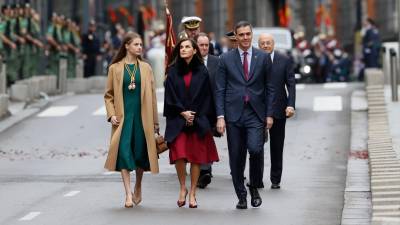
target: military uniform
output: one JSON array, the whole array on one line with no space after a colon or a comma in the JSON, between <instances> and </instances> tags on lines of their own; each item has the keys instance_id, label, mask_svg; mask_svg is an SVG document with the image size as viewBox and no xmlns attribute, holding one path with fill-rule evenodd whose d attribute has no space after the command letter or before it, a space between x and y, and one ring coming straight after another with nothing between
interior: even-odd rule
<instances>
[{"instance_id":1,"label":"military uniform","mask_svg":"<svg viewBox=\"0 0 400 225\"><path fill-rule=\"evenodd\" d=\"M5 49L5 50L7 57L7 80L9 84L11 84L18 80L18 65L22 63L20 61L18 58L18 47L14 49L8 46ZM17 43L16 26L16 22L17 22L16 18L7 18L6 20L6 24L5 33L6 37L15 43Z\"/></svg>"},{"instance_id":2,"label":"military uniform","mask_svg":"<svg viewBox=\"0 0 400 225\"><path fill-rule=\"evenodd\" d=\"M59 50L53 46L50 46L49 50L48 61L48 71L47 73L49 74L58 76L59 72L58 70L59 68L59 59L60 57ZM56 25L53 21L48 28L47 32L47 36L49 36L53 38L55 42L59 45L60 44L59 41L61 38L62 37L58 35L62 34L56 30L58 30Z\"/></svg>"},{"instance_id":3,"label":"military uniform","mask_svg":"<svg viewBox=\"0 0 400 225\"><path fill-rule=\"evenodd\" d=\"M77 75L75 75L76 61L76 54L74 50L72 49L68 49L67 54L67 77L69 78L73 78ZM74 46L75 48L75 43L74 36L73 32L71 28L68 28L64 33L64 38L65 44Z\"/></svg>"},{"instance_id":4,"label":"military uniform","mask_svg":"<svg viewBox=\"0 0 400 225\"><path fill-rule=\"evenodd\" d=\"M31 74L36 75L38 74L38 69L40 57L42 55L42 51L39 47L32 43L30 46L30 52L29 57L31 62L30 65ZM29 32L32 38L37 39L35 40L40 40L41 36L41 32L40 23L32 18L30 18L30 21Z\"/></svg>"},{"instance_id":5,"label":"military uniform","mask_svg":"<svg viewBox=\"0 0 400 225\"><path fill-rule=\"evenodd\" d=\"M30 69L31 68L30 53L30 47L28 42L24 42L26 43L21 43L19 44L18 57L20 59L22 59L22 63L18 63L18 71L22 74L21 78L25 79L31 77L32 73ZM25 37L26 34L27 36L28 28L28 20L25 16L21 16L17 18L18 27L17 25L17 32L21 37Z\"/></svg>"},{"instance_id":6,"label":"military uniform","mask_svg":"<svg viewBox=\"0 0 400 225\"><path fill-rule=\"evenodd\" d=\"M5 22L3 17L0 17L0 35L1 37L5 35L6 26L6 22ZM6 61L5 60L6 55L4 51L4 46L2 38L0 38L0 53L2 61ZM2 62L0 62L0 67L2 64Z\"/></svg>"}]
</instances>

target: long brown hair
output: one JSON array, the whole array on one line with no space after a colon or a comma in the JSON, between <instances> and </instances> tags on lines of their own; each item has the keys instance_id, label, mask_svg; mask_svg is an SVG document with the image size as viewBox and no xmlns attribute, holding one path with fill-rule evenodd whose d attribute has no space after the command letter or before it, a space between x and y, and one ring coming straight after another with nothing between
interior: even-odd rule
<instances>
[{"instance_id":1,"label":"long brown hair","mask_svg":"<svg viewBox=\"0 0 400 225\"><path fill-rule=\"evenodd\" d=\"M185 41L190 41L192 46L196 51L195 55L193 56L192 61L196 64L203 63L203 60L201 55L200 50L197 44L193 39L187 38L182 38L176 45L173 51L173 59L170 64L169 66L171 66L174 64L178 64L178 66L181 62L184 66L185 65L187 64L182 62L185 62L183 58L181 58L180 53L180 45Z\"/></svg>"},{"instance_id":2,"label":"long brown hair","mask_svg":"<svg viewBox=\"0 0 400 225\"><path fill-rule=\"evenodd\" d=\"M117 53L112 60L110 65L117 63L127 56L127 50L125 46L126 44L130 44L134 39L139 38L141 39L141 36L138 34L134 32L130 32L126 33L121 44L119 49ZM141 56L137 56L138 59L142 60Z\"/></svg>"}]
</instances>

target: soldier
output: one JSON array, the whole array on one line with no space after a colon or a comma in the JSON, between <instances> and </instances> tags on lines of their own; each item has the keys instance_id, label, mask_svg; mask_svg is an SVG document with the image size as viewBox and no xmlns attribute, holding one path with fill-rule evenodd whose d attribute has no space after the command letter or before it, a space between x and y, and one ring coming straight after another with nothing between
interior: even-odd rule
<instances>
[{"instance_id":1,"label":"soldier","mask_svg":"<svg viewBox=\"0 0 400 225\"><path fill-rule=\"evenodd\" d=\"M194 39L200 32L200 24L202 20L198 17L196 16L192 16L190 17L183 17L181 21L185 31L189 38Z\"/></svg>"},{"instance_id":2,"label":"soldier","mask_svg":"<svg viewBox=\"0 0 400 225\"><path fill-rule=\"evenodd\" d=\"M183 17L181 21L181 23L183 26L185 32L190 39L195 39L195 38L200 32L200 25L202 21L202 19L196 16L192 16L188 17ZM214 49L213 45L210 45L209 48L209 53L213 55L214 55Z\"/></svg>"},{"instance_id":3,"label":"soldier","mask_svg":"<svg viewBox=\"0 0 400 225\"><path fill-rule=\"evenodd\" d=\"M20 4L16 4L15 10L16 16L16 22L15 31L17 36L18 44L18 63L16 63L17 68L17 72L20 78L24 79L29 77L29 74L26 73L28 67L26 66L27 60L29 61L26 56L27 50L27 40L26 38L28 25L28 21L26 17L25 16L24 9Z\"/></svg>"},{"instance_id":4,"label":"soldier","mask_svg":"<svg viewBox=\"0 0 400 225\"><path fill-rule=\"evenodd\" d=\"M30 44L30 62L31 60L30 67L31 72L34 76L38 74L38 69L40 57L42 53L42 49L44 48L44 43L40 40L41 36L40 19L40 14L36 13L34 9L30 8L30 12L31 16L30 20L28 22L28 29Z\"/></svg>"},{"instance_id":5,"label":"soldier","mask_svg":"<svg viewBox=\"0 0 400 225\"><path fill-rule=\"evenodd\" d=\"M7 80L8 86L12 84L17 80L18 80L18 69L17 71L18 64L22 64L18 61L18 37L15 32L16 30L16 24L15 5L11 6L13 7L8 6L5 8L4 13L6 22L5 33L5 37L10 41L9 43L5 42L7 45L5 49L7 57Z\"/></svg>"},{"instance_id":6,"label":"soldier","mask_svg":"<svg viewBox=\"0 0 400 225\"><path fill-rule=\"evenodd\" d=\"M32 64L33 63L30 59L31 55L31 42L30 44L31 37L28 31L28 27L30 18L30 7L28 3L25 7L17 7L18 11L17 26L17 33L23 41L20 41L19 54L19 58L22 59L20 70L19 70L22 75L22 78L25 79L30 77L33 75L31 70Z\"/></svg>"},{"instance_id":7,"label":"soldier","mask_svg":"<svg viewBox=\"0 0 400 225\"><path fill-rule=\"evenodd\" d=\"M72 22L73 26L73 36L75 44L75 45L79 50L79 55L81 52L81 40L80 29L78 25L74 21Z\"/></svg>"},{"instance_id":8,"label":"soldier","mask_svg":"<svg viewBox=\"0 0 400 225\"><path fill-rule=\"evenodd\" d=\"M2 70L3 62L5 55L4 49L4 45L3 43L6 37L5 38L5 34L4 36L6 24L3 17L3 6L2 9L2 14L0 18L0 71ZM0 86L1 86L5 85L1 83L1 81L0 80Z\"/></svg>"},{"instance_id":9,"label":"soldier","mask_svg":"<svg viewBox=\"0 0 400 225\"><path fill-rule=\"evenodd\" d=\"M68 29L66 19L64 15L62 15L58 17L58 23L56 27L56 30L60 39L58 40L61 45L61 48L60 57L65 58L67 57L68 47L65 37L65 33L67 30Z\"/></svg>"},{"instance_id":10,"label":"soldier","mask_svg":"<svg viewBox=\"0 0 400 225\"><path fill-rule=\"evenodd\" d=\"M73 22L69 19L67 19L67 28L64 33L64 39L68 50L67 53L67 63L68 61L67 70L67 77L70 78L76 77L75 72L78 54L79 54L80 50L77 46L75 42L76 41L74 35L75 37L74 30L75 28Z\"/></svg>"},{"instance_id":11,"label":"soldier","mask_svg":"<svg viewBox=\"0 0 400 225\"><path fill-rule=\"evenodd\" d=\"M48 74L59 76L58 75L59 60L61 49L61 43L58 42L61 38L58 33L57 30L58 17L56 13L53 13L52 20L48 28L46 38L48 45L49 43L48 50L48 51L46 55L48 55Z\"/></svg>"},{"instance_id":12,"label":"soldier","mask_svg":"<svg viewBox=\"0 0 400 225\"><path fill-rule=\"evenodd\" d=\"M7 24L10 18L9 19L10 11L10 6L8 5L3 5L1 10L2 14L0 18L0 49L1 61L7 62L7 55L8 57L10 53L9 49L16 49L16 46L8 36L7 38L6 32Z\"/></svg>"}]
</instances>

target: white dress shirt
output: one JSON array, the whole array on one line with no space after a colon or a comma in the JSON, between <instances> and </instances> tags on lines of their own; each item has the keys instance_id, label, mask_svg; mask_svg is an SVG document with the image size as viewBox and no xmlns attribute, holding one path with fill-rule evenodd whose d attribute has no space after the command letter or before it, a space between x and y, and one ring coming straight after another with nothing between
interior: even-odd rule
<instances>
[{"instance_id":1,"label":"white dress shirt","mask_svg":"<svg viewBox=\"0 0 400 225\"><path fill-rule=\"evenodd\" d=\"M204 63L204 64L207 68L208 55L207 55L203 57Z\"/></svg>"},{"instance_id":2,"label":"white dress shirt","mask_svg":"<svg viewBox=\"0 0 400 225\"><path fill-rule=\"evenodd\" d=\"M273 62L274 56L274 52L273 50L270 54L271 58L271 62Z\"/></svg>"}]
</instances>

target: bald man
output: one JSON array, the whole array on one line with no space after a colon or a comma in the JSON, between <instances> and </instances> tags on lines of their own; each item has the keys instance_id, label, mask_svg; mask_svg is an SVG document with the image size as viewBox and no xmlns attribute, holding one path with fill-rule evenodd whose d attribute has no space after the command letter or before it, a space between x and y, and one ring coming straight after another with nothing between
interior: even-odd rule
<instances>
[{"instance_id":1,"label":"bald man","mask_svg":"<svg viewBox=\"0 0 400 225\"><path fill-rule=\"evenodd\" d=\"M275 44L273 36L269 34L261 34L258 41L259 48L270 54L272 62L271 75L271 81L275 89L275 97L273 111L273 116L274 122L269 131L270 137L270 154L271 162L270 179L272 184L271 189L279 189L281 180L282 172L283 153L285 134L285 130L286 118L289 118L293 116L295 112L295 100L296 96L295 81L292 62L287 56L277 52L274 50Z\"/></svg>"}]
</instances>

